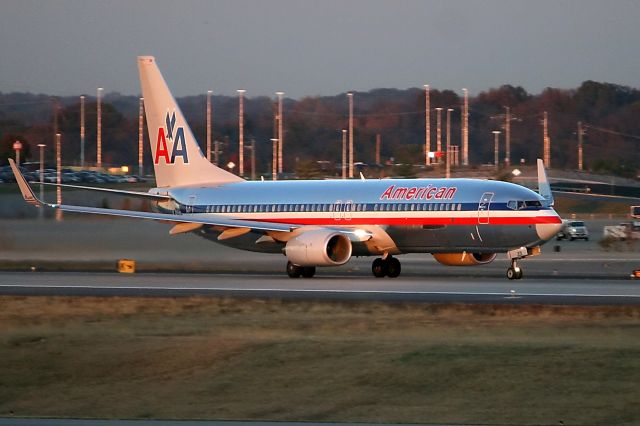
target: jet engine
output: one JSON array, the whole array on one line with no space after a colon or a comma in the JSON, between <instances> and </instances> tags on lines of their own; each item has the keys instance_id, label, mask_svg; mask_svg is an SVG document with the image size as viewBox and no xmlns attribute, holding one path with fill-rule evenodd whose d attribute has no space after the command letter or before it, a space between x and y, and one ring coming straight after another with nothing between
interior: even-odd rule
<instances>
[{"instance_id":1,"label":"jet engine","mask_svg":"<svg viewBox=\"0 0 640 426\"><path fill-rule=\"evenodd\" d=\"M304 232L300 235L289 240L285 247L285 254L291 263L298 266L338 266L344 264L350 259L352 252L352 246L351 242L347 236L338 232L323 230L317 230Z\"/></svg>"},{"instance_id":2,"label":"jet engine","mask_svg":"<svg viewBox=\"0 0 640 426\"><path fill-rule=\"evenodd\" d=\"M469 266L487 264L493 261L496 257L496 253L479 253L457 252L455 253L434 253L432 254L439 263L450 266Z\"/></svg>"}]
</instances>

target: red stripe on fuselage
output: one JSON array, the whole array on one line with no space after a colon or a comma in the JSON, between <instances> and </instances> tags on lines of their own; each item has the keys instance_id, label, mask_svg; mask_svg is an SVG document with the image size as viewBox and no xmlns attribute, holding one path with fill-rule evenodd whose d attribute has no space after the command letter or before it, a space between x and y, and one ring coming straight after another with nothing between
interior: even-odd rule
<instances>
[{"instance_id":1,"label":"red stripe on fuselage","mask_svg":"<svg viewBox=\"0 0 640 426\"><path fill-rule=\"evenodd\" d=\"M328 226L341 225L394 225L399 226L422 225L499 225L524 225L547 224L558 224L562 222L560 218L556 216L514 217L497 217L491 216L488 220L488 224L486 218L482 218L482 222L479 222L477 215L476 217L448 217L414 218L374 217L364 218L339 219L323 218L246 218L254 221L306 225L324 225Z\"/></svg>"}]
</instances>

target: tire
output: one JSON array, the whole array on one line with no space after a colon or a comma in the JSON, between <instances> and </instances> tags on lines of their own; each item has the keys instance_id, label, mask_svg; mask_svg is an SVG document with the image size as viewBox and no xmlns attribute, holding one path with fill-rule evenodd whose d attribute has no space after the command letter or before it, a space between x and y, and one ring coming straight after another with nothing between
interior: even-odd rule
<instances>
[{"instance_id":1,"label":"tire","mask_svg":"<svg viewBox=\"0 0 640 426\"><path fill-rule=\"evenodd\" d=\"M507 277L509 280L513 280L516 279L516 272L513 268L509 267L507 270Z\"/></svg>"},{"instance_id":2,"label":"tire","mask_svg":"<svg viewBox=\"0 0 640 426\"><path fill-rule=\"evenodd\" d=\"M301 276L303 268L300 267L291 263L292 262L287 262L286 271L287 271L287 275L291 278L298 278Z\"/></svg>"},{"instance_id":3,"label":"tire","mask_svg":"<svg viewBox=\"0 0 640 426\"><path fill-rule=\"evenodd\" d=\"M523 270L520 268L516 268L515 274L516 273L515 279L519 280L522 279L523 275Z\"/></svg>"},{"instance_id":4,"label":"tire","mask_svg":"<svg viewBox=\"0 0 640 426\"><path fill-rule=\"evenodd\" d=\"M373 275L377 278L382 278L386 276L387 274L387 262L386 262L381 258L377 258L373 261L372 266L372 271Z\"/></svg>"},{"instance_id":5,"label":"tire","mask_svg":"<svg viewBox=\"0 0 640 426\"><path fill-rule=\"evenodd\" d=\"M316 267L312 266L313 267L303 267L302 270L301 274L303 278L311 278L315 275L316 271Z\"/></svg>"},{"instance_id":6,"label":"tire","mask_svg":"<svg viewBox=\"0 0 640 426\"><path fill-rule=\"evenodd\" d=\"M391 257L387 259L387 276L391 278L395 278L399 276L401 272L401 265L400 261L396 258L395 257Z\"/></svg>"}]
</instances>

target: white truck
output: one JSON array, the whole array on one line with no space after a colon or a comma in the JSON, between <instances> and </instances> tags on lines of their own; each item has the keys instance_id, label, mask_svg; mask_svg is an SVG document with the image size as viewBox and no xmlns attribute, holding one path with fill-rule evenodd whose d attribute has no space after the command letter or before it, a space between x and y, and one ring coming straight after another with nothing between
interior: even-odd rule
<instances>
[{"instance_id":1,"label":"white truck","mask_svg":"<svg viewBox=\"0 0 640 426\"><path fill-rule=\"evenodd\" d=\"M605 226L603 235L606 239L608 237L623 241L630 240L640 240L640 221L633 221L629 222L623 222L618 225L610 226Z\"/></svg>"}]
</instances>

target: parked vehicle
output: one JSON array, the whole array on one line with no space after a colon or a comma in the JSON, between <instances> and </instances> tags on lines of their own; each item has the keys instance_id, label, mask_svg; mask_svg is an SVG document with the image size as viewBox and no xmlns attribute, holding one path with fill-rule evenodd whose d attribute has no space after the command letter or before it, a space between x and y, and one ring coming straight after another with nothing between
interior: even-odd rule
<instances>
[{"instance_id":1,"label":"parked vehicle","mask_svg":"<svg viewBox=\"0 0 640 426\"><path fill-rule=\"evenodd\" d=\"M631 240L640 240L640 221L634 221L630 222L624 222L617 225L604 227L604 237L614 238L622 241Z\"/></svg>"},{"instance_id":2,"label":"parked vehicle","mask_svg":"<svg viewBox=\"0 0 640 426\"><path fill-rule=\"evenodd\" d=\"M589 233L585 223L583 221L573 220L563 220L563 225L561 229L556 236L556 240L568 239L572 241L576 239L583 239L587 241L589 240Z\"/></svg>"}]
</instances>

